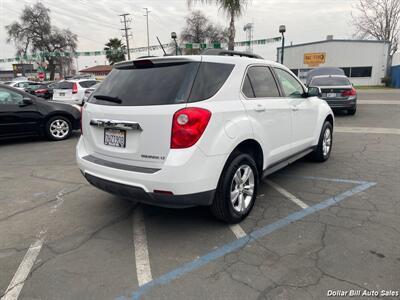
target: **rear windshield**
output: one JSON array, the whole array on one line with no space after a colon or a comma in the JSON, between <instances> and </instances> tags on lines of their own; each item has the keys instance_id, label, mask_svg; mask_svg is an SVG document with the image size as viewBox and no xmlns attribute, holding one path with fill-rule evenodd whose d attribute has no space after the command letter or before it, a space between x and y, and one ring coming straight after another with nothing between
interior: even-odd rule
<instances>
[{"instance_id":1,"label":"rear windshield","mask_svg":"<svg viewBox=\"0 0 400 300\"><path fill-rule=\"evenodd\" d=\"M72 82L64 81L62 82L60 82L54 85L53 89L73 89L73 84Z\"/></svg>"},{"instance_id":2,"label":"rear windshield","mask_svg":"<svg viewBox=\"0 0 400 300\"><path fill-rule=\"evenodd\" d=\"M310 86L347 86L351 85L349 80L347 78L341 77L322 77L320 78L313 78L310 84Z\"/></svg>"},{"instance_id":3,"label":"rear windshield","mask_svg":"<svg viewBox=\"0 0 400 300\"><path fill-rule=\"evenodd\" d=\"M97 90L89 98L88 102L105 105L138 106L175 104L205 100L211 97L219 90L226 80L233 69L233 65L210 63L188 62L172 62L153 63L150 61L136 61L134 65L128 66L124 65L114 68ZM101 99L101 96L105 96L118 99L118 103Z\"/></svg>"}]
</instances>

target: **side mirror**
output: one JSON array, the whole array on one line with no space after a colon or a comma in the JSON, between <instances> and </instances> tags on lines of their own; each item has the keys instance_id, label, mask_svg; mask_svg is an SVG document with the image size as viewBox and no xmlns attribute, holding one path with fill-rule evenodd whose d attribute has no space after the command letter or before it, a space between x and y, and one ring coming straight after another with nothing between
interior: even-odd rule
<instances>
[{"instance_id":1,"label":"side mirror","mask_svg":"<svg viewBox=\"0 0 400 300\"><path fill-rule=\"evenodd\" d=\"M27 106L27 105L31 105L33 104L33 100L31 98L25 97L23 99L22 105Z\"/></svg>"},{"instance_id":2,"label":"side mirror","mask_svg":"<svg viewBox=\"0 0 400 300\"><path fill-rule=\"evenodd\" d=\"M321 97L322 95L321 89L318 87L309 87L307 93L308 97Z\"/></svg>"}]
</instances>

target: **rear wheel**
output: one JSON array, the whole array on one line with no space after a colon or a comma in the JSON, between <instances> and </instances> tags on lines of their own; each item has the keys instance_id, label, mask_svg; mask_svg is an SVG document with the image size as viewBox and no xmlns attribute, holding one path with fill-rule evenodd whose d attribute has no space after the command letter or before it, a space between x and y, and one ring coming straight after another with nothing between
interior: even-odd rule
<instances>
[{"instance_id":1,"label":"rear wheel","mask_svg":"<svg viewBox=\"0 0 400 300\"><path fill-rule=\"evenodd\" d=\"M221 175L214 200L211 209L214 215L221 220L230 223L237 223L244 219L250 212L254 204L256 197L259 179L259 176L256 164L251 156L247 154L240 153L230 159Z\"/></svg>"},{"instance_id":2,"label":"rear wheel","mask_svg":"<svg viewBox=\"0 0 400 300\"><path fill-rule=\"evenodd\" d=\"M56 141L58 141L66 139L70 136L72 130L72 126L70 121L68 118L61 116L56 116L51 118L50 118L46 124L45 131L46 134L49 139Z\"/></svg>"},{"instance_id":3,"label":"rear wheel","mask_svg":"<svg viewBox=\"0 0 400 300\"><path fill-rule=\"evenodd\" d=\"M314 160L319 162L323 162L329 159L332 148L333 134L333 129L332 125L329 121L325 121L320 134L319 142L317 146L317 147L312 154L313 161Z\"/></svg>"}]
</instances>

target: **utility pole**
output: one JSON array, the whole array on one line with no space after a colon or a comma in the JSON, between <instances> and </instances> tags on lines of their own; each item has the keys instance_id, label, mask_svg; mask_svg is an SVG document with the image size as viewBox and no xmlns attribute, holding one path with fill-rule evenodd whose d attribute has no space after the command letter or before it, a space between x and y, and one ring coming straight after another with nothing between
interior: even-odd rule
<instances>
[{"instance_id":1,"label":"utility pole","mask_svg":"<svg viewBox=\"0 0 400 300\"><path fill-rule=\"evenodd\" d=\"M123 37L125 37L126 41L127 51L128 56L128 60L130 60L130 54L129 39L132 35L127 32L132 28L128 27L128 24L133 20L131 19L126 17L130 15L131 14L125 13L120 15L118 15L124 19L120 22L125 26L121 30L124 32Z\"/></svg>"},{"instance_id":2,"label":"utility pole","mask_svg":"<svg viewBox=\"0 0 400 300\"><path fill-rule=\"evenodd\" d=\"M146 16L147 28L147 40L148 52L148 56L150 56L150 51L149 44L150 46L149 39L149 23L148 18L150 12L152 12L147 9L149 8L143 8L145 11L145 15L143 16Z\"/></svg>"}]
</instances>

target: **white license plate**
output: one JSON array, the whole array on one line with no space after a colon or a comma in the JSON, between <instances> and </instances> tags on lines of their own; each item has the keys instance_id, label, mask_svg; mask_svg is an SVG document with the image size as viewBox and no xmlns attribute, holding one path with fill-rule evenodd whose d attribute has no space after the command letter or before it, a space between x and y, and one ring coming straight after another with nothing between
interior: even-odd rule
<instances>
[{"instance_id":1,"label":"white license plate","mask_svg":"<svg viewBox=\"0 0 400 300\"><path fill-rule=\"evenodd\" d=\"M65 96L65 93L59 93L60 98L61 97Z\"/></svg>"},{"instance_id":2,"label":"white license plate","mask_svg":"<svg viewBox=\"0 0 400 300\"><path fill-rule=\"evenodd\" d=\"M126 131L124 130L105 128L104 131L104 144L110 146L122 148L125 148L126 144Z\"/></svg>"},{"instance_id":3,"label":"white license plate","mask_svg":"<svg viewBox=\"0 0 400 300\"><path fill-rule=\"evenodd\" d=\"M327 93L327 98L335 98L337 94L335 93Z\"/></svg>"}]
</instances>

